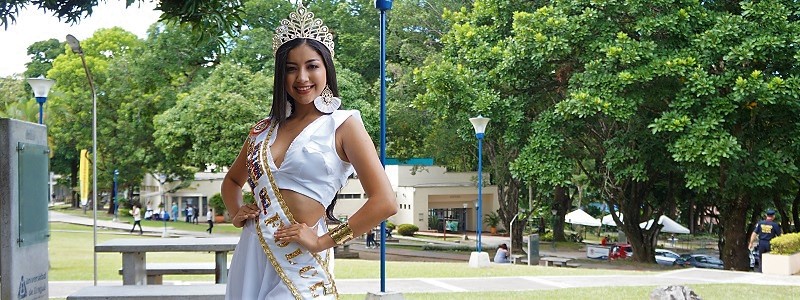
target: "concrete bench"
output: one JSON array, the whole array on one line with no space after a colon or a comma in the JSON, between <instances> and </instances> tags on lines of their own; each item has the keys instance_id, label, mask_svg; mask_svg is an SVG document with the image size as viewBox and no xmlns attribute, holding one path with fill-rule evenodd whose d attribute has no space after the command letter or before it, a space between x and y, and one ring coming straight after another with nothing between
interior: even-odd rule
<instances>
[{"instance_id":1,"label":"concrete bench","mask_svg":"<svg viewBox=\"0 0 800 300\"><path fill-rule=\"evenodd\" d=\"M68 296L66 300L142 300L224 300L226 285L223 284L203 285L134 285L112 286L92 286L83 288Z\"/></svg>"},{"instance_id":2,"label":"concrete bench","mask_svg":"<svg viewBox=\"0 0 800 300\"><path fill-rule=\"evenodd\" d=\"M336 258L351 259L355 259L359 258L359 253L350 250L350 244L345 244L343 245L334 247L334 257Z\"/></svg>"},{"instance_id":3,"label":"concrete bench","mask_svg":"<svg viewBox=\"0 0 800 300\"><path fill-rule=\"evenodd\" d=\"M523 255L518 254L514 255L511 255L511 263L514 264L520 264L525 263L527 262L527 258L526 255Z\"/></svg>"},{"instance_id":4,"label":"concrete bench","mask_svg":"<svg viewBox=\"0 0 800 300\"><path fill-rule=\"evenodd\" d=\"M568 262L572 260L572 259L567 258L551 257L541 257L539 263L542 266L552 266L567 267Z\"/></svg>"},{"instance_id":5,"label":"concrete bench","mask_svg":"<svg viewBox=\"0 0 800 300\"><path fill-rule=\"evenodd\" d=\"M159 285L163 283L163 275L198 275L215 274L215 263L147 263L145 268L147 279L147 285ZM123 274L123 270L119 269L119 274Z\"/></svg>"}]
</instances>

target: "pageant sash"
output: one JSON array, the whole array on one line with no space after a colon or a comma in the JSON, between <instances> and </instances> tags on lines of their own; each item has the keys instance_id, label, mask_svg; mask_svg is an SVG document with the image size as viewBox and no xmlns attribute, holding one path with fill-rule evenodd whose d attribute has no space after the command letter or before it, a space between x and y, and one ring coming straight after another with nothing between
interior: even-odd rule
<instances>
[{"instance_id":1,"label":"pageant sash","mask_svg":"<svg viewBox=\"0 0 800 300\"><path fill-rule=\"evenodd\" d=\"M328 259L332 254L328 248L325 259L316 253L312 253L296 242L282 243L276 241L274 235L279 227L296 223L294 218L283 199L273 177L269 162L269 142L276 126L270 126L269 120L265 119L256 124L251 131L248 141L247 157L248 181L260 209L260 213L256 227L260 242L268 259L278 274L296 299L338 299L338 294L332 277L328 269ZM318 234L324 231L324 222L318 222Z\"/></svg>"}]
</instances>

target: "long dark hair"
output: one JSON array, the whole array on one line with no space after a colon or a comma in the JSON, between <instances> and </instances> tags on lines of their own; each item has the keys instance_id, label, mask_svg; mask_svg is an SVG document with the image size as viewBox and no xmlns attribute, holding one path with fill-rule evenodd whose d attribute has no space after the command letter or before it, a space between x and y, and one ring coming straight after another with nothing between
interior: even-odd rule
<instances>
[{"instance_id":1,"label":"long dark hair","mask_svg":"<svg viewBox=\"0 0 800 300\"><path fill-rule=\"evenodd\" d=\"M275 68L273 100L269 116L273 122L281 123L286 120L286 106L290 103L294 107L294 101L285 89L286 68L288 53L293 49L302 45L308 45L318 53L322 58L326 71L327 84L334 96L339 97L338 84L336 77L336 73L331 54L327 48L322 44L314 39L298 38L285 43L279 47L275 55Z\"/></svg>"},{"instance_id":2,"label":"long dark hair","mask_svg":"<svg viewBox=\"0 0 800 300\"><path fill-rule=\"evenodd\" d=\"M330 51L322 44L314 39L298 38L285 43L278 48L275 55L275 69L273 99L270 113L269 115L272 122L281 123L287 119L286 110L287 105L292 105L292 110L294 105L294 101L285 89L286 68L288 53L293 49L304 44L309 46L317 52L322 58L326 71L326 81L334 96L339 97L338 84L336 77L336 72ZM330 205L326 209L326 217L332 221L338 222L338 219L333 216L333 211L336 203L338 192L333 198Z\"/></svg>"}]
</instances>

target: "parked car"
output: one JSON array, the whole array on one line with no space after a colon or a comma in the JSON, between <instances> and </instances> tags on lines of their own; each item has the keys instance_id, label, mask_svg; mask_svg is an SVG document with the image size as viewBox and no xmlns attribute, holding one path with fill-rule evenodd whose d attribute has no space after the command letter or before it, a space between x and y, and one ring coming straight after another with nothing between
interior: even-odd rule
<instances>
[{"instance_id":1,"label":"parked car","mask_svg":"<svg viewBox=\"0 0 800 300\"><path fill-rule=\"evenodd\" d=\"M609 259L620 259L629 258L633 256L633 250L631 245L629 244L614 244L611 249Z\"/></svg>"},{"instance_id":2,"label":"parked car","mask_svg":"<svg viewBox=\"0 0 800 300\"><path fill-rule=\"evenodd\" d=\"M669 250L663 249L655 249L655 258L657 263L661 265L670 266L684 266L685 260L681 256L674 252Z\"/></svg>"},{"instance_id":3,"label":"parked car","mask_svg":"<svg viewBox=\"0 0 800 300\"><path fill-rule=\"evenodd\" d=\"M685 260L685 263L694 267L700 268L723 269L723 262L718 258L713 256L702 254L685 254L680 256Z\"/></svg>"}]
</instances>

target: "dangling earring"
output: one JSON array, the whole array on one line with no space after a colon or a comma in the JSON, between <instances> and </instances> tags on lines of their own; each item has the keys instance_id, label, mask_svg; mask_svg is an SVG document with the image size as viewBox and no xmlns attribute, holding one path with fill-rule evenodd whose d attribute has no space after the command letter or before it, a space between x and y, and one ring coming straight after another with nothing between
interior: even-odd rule
<instances>
[{"instance_id":1,"label":"dangling earring","mask_svg":"<svg viewBox=\"0 0 800 300\"><path fill-rule=\"evenodd\" d=\"M291 102L287 100L286 102L286 106L285 117L288 118L292 115L292 106Z\"/></svg>"},{"instance_id":2,"label":"dangling earring","mask_svg":"<svg viewBox=\"0 0 800 300\"><path fill-rule=\"evenodd\" d=\"M329 114L333 112L338 109L341 105L341 98L335 97L327 84L320 96L314 99L314 104L317 110L323 113Z\"/></svg>"}]
</instances>

